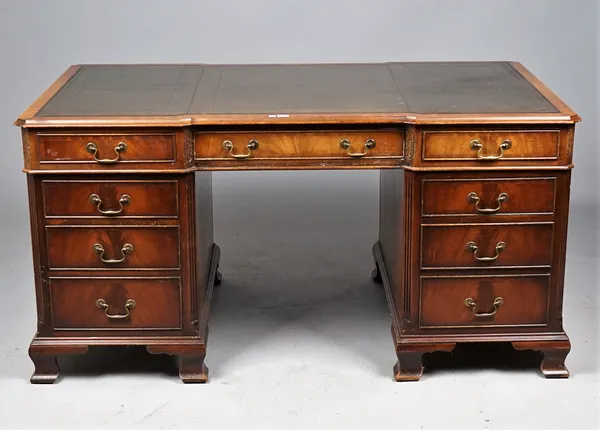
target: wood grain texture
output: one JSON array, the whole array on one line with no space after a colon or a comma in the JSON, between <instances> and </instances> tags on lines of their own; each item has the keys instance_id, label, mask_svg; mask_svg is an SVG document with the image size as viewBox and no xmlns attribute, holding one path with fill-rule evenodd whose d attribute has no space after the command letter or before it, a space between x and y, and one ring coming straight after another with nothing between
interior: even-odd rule
<instances>
[{"instance_id":1,"label":"wood grain texture","mask_svg":"<svg viewBox=\"0 0 600 430\"><path fill-rule=\"evenodd\" d=\"M138 278L50 278L50 285L53 325L55 330L88 330L92 329L115 330L162 330L169 329L182 330L181 314L181 301L182 289L180 279ZM99 298L104 300L108 306L106 310L97 307L96 302ZM134 300L136 305L127 312L126 306L127 300ZM111 319L105 313L114 316L129 316L119 319Z\"/></svg>"},{"instance_id":2,"label":"wood grain texture","mask_svg":"<svg viewBox=\"0 0 600 430\"><path fill-rule=\"evenodd\" d=\"M349 153L357 154L367 153L363 156L353 158L358 159L381 158L401 158L403 154L403 131L397 129L388 131L372 130L359 131L345 130L330 132L300 131L272 132L261 131L250 132L197 133L195 137L196 159L204 161L219 159L230 160L234 159L229 150L223 147L223 141L230 141L233 146L232 154L237 155L250 155L239 162L252 162L256 160L288 159L292 160L325 159L335 158L342 159L352 159ZM248 150L249 141L257 141L257 149ZM374 148L366 148L365 144L370 139L375 142ZM339 143L344 139L348 140L350 147L346 149Z\"/></svg>"},{"instance_id":3,"label":"wood grain texture","mask_svg":"<svg viewBox=\"0 0 600 430\"><path fill-rule=\"evenodd\" d=\"M562 320L569 193L575 123L581 119L519 63L470 62L462 63L412 63L276 65L106 65L72 67L16 121L21 127L30 207L38 328L29 350L35 369L33 383L53 383L58 376L57 355L86 352L89 346L145 345L149 352L178 355L180 378L185 382L207 382L208 370L205 363L209 315L213 286L222 280L218 270L220 250L213 242L211 170L342 169L389 169L381 172L380 233L373 250L376 263L374 279L382 282L392 315L392 335L398 360L393 372L395 381L419 380L423 371L422 354L451 350L460 342L512 342L515 348L542 350L541 372L550 377L568 377L564 361L571 347ZM366 150L365 140L374 138L376 145ZM223 149L223 140L231 140L232 150ZM247 154L249 139L259 144ZM341 148L341 139L348 139L349 148ZM114 151L122 141L127 147Z\"/></svg>"},{"instance_id":4,"label":"wood grain texture","mask_svg":"<svg viewBox=\"0 0 600 430\"><path fill-rule=\"evenodd\" d=\"M565 348L561 346L567 338L562 325L562 296L563 292L566 227L570 171L536 172L529 168L507 173L493 168L476 171L402 171L403 179L391 179L395 171L382 172L380 215L380 247L384 251L379 258L376 253L377 269L386 290L394 323L392 332L399 362L394 369L394 378L398 381L418 380L422 373L421 355L438 350L451 350L457 342L522 342L532 349L548 349L544 374L568 376L564 369ZM472 186L480 195L483 204L493 202L500 192L511 192L517 199L509 211L482 215L472 210L465 194ZM482 256L492 256L498 241L504 240L507 246L495 261L480 262L463 246L475 236ZM473 298L475 312L479 314L494 313L494 300L499 297L503 299L495 314L475 316L472 308L465 305L466 298ZM409 221L402 235L399 230L399 218ZM404 182L403 194L398 193L396 188L399 182ZM516 253L508 255L512 243ZM387 256L403 255L391 261ZM401 196L401 203L391 204ZM403 279L402 285L392 280Z\"/></svg>"},{"instance_id":5,"label":"wood grain texture","mask_svg":"<svg viewBox=\"0 0 600 430\"><path fill-rule=\"evenodd\" d=\"M438 328L449 329L463 327L490 327L506 325L546 325L548 316L549 275L537 275L513 277L509 276L495 277L491 276L422 278L421 290L420 328ZM497 297L503 299L503 304L498 306L494 315L486 316L476 316L475 313L482 315L494 313L494 301ZM464 301L471 297L475 303L473 308L467 307Z\"/></svg>"},{"instance_id":6,"label":"wood grain texture","mask_svg":"<svg viewBox=\"0 0 600 430\"><path fill-rule=\"evenodd\" d=\"M183 129L167 128L100 128L79 128L69 127L58 130L50 128L38 129L26 129L29 158L26 162L25 171L41 173L67 172L75 174L87 171L99 173L140 173L149 172L181 173L194 168L190 161L184 158L186 147L191 145L186 140Z\"/></svg>"},{"instance_id":7,"label":"wood grain texture","mask_svg":"<svg viewBox=\"0 0 600 430\"><path fill-rule=\"evenodd\" d=\"M421 247L421 269L462 268L484 269L504 267L550 267L552 259L552 249L554 230L554 223L535 224L531 223L523 224L471 224L462 223L453 225L439 224L423 225L421 231L422 242ZM496 258L492 261L481 261L476 258ZM469 248L468 243L472 243L478 248L475 250ZM497 249L499 243L505 244L502 250Z\"/></svg>"},{"instance_id":8,"label":"wood grain texture","mask_svg":"<svg viewBox=\"0 0 600 430\"><path fill-rule=\"evenodd\" d=\"M423 161L439 161L466 160L486 162L479 157L500 157L497 162L533 159L557 159L559 155L559 130L545 131L510 131L484 130L464 131L425 131L422 155ZM470 144L475 139L483 145L481 150L473 149ZM507 140L511 142L511 147L502 152L500 148L502 143Z\"/></svg>"},{"instance_id":9,"label":"wood grain texture","mask_svg":"<svg viewBox=\"0 0 600 430\"><path fill-rule=\"evenodd\" d=\"M427 179L423 181L423 188L422 215L427 217L436 216L473 216L478 221L485 219L492 221L499 216L523 214L553 214L555 206L556 178L551 176L538 178L534 177L486 177L480 174L477 178L467 179L460 177L448 177L437 179ZM473 192L477 199L469 198ZM507 198L502 198L503 193Z\"/></svg>"},{"instance_id":10,"label":"wood grain texture","mask_svg":"<svg viewBox=\"0 0 600 430\"><path fill-rule=\"evenodd\" d=\"M32 383L51 383L57 381L59 370L55 360L58 355L85 352L89 346L116 345L144 345L153 351L176 351L181 358L180 373L184 382L205 382L207 374L203 365L208 334L208 317L212 288L218 275L219 249L212 242L212 196L210 172L197 174L129 175L120 173L109 175L29 175L35 257L39 263L34 266L39 313L38 330L30 348L30 356L36 368ZM179 209L178 217L114 216L85 216L78 212L81 204L86 204L89 190L109 193L115 199L122 191L144 192L137 197L149 196L159 200L145 201L134 210L146 213L151 208ZM106 241L106 258L117 257L120 251L120 240L141 240L148 248L135 249L122 264L104 264L91 260L92 249L80 244L93 237ZM137 302L127 318L111 319L95 303L100 297L106 301L109 315L126 314L125 305L129 298ZM46 205L71 214L46 217L44 213ZM156 233L166 232L166 237L154 237ZM73 267L56 267L55 263L61 266L73 263ZM132 258L139 249L136 262ZM44 200L44 192L51 196Z\"/></svg>"},{"instance_id":11,"label":"wood grain texture","mask_svg":"<svg viewBox=\"0 0 600 430\"><path fill-rule=\"evenodd\" d=\"M178 180L116 180L112 179L80 180L55 180L49 179L42 181L44 204L44 213L47 218L91 217L104 219L135 218L175 218L179 217L178 190ZM92 194L99 197L101 204L91 199ZM120 212L120 213L106 215L106 212Z\"/></svg>"},{"instance_id":12,"label":"wood grain texture","mask_svg":"<svg viewBox=\"0 0 600 430\"><path fill-rule=\"evenodd\" d=\"M146 134L142 133L128 134L99 134L37 133L37 140L40 163L88 163L94 165L99 165L95 158L102 160L111 160L117 158L115 149L119 143L126 143L126 149L119 154L117 165L134 162L138 163L145 162L175 162L175 134ZM89 152L86 146L92 142L97 148L97 154Z\"/></svg>"},{"instance_id":13,"label":"wood grain texture","mask_svg":"<svg viewBox=\"0 0 600 430\"><path fill-rule=\"evenodd\" d=\"M221 127L186 127L182 129L159 132L151 129L128 129L124 133L112 128L104 134L90 128L58 133L49 129L28 131L24 146L29 148L26 173L79 173L83 170L101 173L184 173L199 170L274 170L297 169L381 169L402 167L407 170L420 171L506 170L515 171L525 168L533 170L567 170L572 168L572 154L567 150L572 141L572 128L558 127L529 130L523 126L518 130L499 125L495 128L435 127L419 128L418 134L415 126L402 124L384 125L370 124L299 126L262 127L252 123L240 128L233 126L225 130ZM483 143L485 135L488 142L494 141L497 150L506 136L517 136L500 160L479 160L477 156L492 156L500 154L499 150L494 153ZM471 137L483 139L481 152L470 147ZM430 140L434 143L435 158L428 158L426 146ZM95 155L86 149L92 138L99 151ZM94 160L94 155L102 159L110 157L117 160L113 163L100 163ZM123 141L128 148L118 153L114 149ZM223 142L229 140L233 147L231 152L223 147ZM40 159L40 151L46 151L52 159ZM247 145L254 139L259 147L250 150ZM375 145L368 149L365 145L368 139L374 139ZM342 139L347 139L351 147L344 149L341 144Z\"/></svg>"},{"instance_id":14,"label":"wood grain texture","mask_svg":"<svg viewBox=\"0 0 600 430\"><path fill-rule=\"evenodd\" d=\"M48 226L46 230L48 249L48 262L50 270L72 269L120 270L129 269L158 269L175 270L180 268L179 228L168 226L143 227L127 226L114 227L102 226ZM132 247L132 251L128 253L121 250L129 243ZM97 243L104 249L103 253L98 252L93 248ZM120 263L106 263L101 260L122 260Z\"/></svg>"},{"instance_id":15,"label":"wood grain texture","mask_svg":"<svg viewBox=\"0 0 600 430\"><path fill-rule=\"evenodd\" d=\"M491 127L487 124L467 125L432 125L419 128L421 139L417 139L417 155L410 165L405 165L405 169L416 171L443 171L496 170L517 171L525 169L530 170L567 170L572 168L572 156L567 149L572 128L558 124L550 125L510 125L498 123Z\"/></svg>"}]
</instances>

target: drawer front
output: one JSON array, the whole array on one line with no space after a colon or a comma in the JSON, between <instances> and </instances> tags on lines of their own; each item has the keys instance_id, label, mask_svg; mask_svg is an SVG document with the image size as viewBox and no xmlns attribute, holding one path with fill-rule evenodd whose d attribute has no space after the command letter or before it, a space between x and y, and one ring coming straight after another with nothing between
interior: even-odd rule
<instances>
[{"instance_id":1,"label":"drawer front","mask_svg":"<svg viewBox=\"0 0 600 430\"><path fill-rule=\"evenodd\" d=\"M113 217L142 217L177 218L179 214L178 201L178 181L158 181L92 180L74 180L70 181L62 180L43 180L42 184L44 203L44 213L47 218L58 217L64 218L73 217L98 217L102 218Z\"/></svg>"},{"instance_id":2,"label":"drawer front","mask_svg":"<svg viewBox=\"0 0 600 430\"><path fill-rule=\"evenodd\" d=\"M522 275L517 276L492 277L488 276L456 277L422 277L421 282L420 311L420 327L427 329L445 329L487 326L547 326L550 275Z\"/></svg>"},{"instance_id":3,"label":"drawer front","mask_svg":"<svg viewBox=\"0 0 600 430\"><path fill-rule=\"evenodd\" d=\"M464 179L453 178L447 179L424 179L422 190L422 216L456 215L465 216L490 215L525 214L553 214L555 206L556 178L551 177L543 178L498 178Z\"/></svg>"},{"instance_id":4,"label":"drawer front","mask_svg":"<svg viewBox=\"0 0 600 430\"><path fill-rule=\"evenodd\" d=\"M148 330L181 329L181 284L179 278L50 278L50 289L53 326L55 330L86 330L90 329L113 330Z\"/></svg>"},{"instance_id":5,"label":"drawer front","mask_svg":"<svg viewBox=\"0 0 600 430\"><path fill-rule=\"evenodd\" d=\"M195 133L195 147L196 159L247 160L292 159L324 159L401 158L403 154L403 132L397 130L377 131L344 131L326 132L304 131L270 132L239 132Z\"/></svg>"},{"instance_id":6,"label":"drawer front","mask_svg":"<svg viewBox=\"0 0 600 430\"><path fill-rule=\"evenodd\" d=\"M112 166L116 168L129 163L174 163L176 159L176 142L175 133L104 134L100 133L38 133L36 136L37 140L39 160L40 164L73 163L93 165L103 169Z\"/></svg>"},{"instance_id":7,"label":"drawer front","mask_svg":"<svg viewBox=\"0 0 600 430\"><path fill-rule=\"evenodd\" d=\"M55 270L61 269L65 270L78 269L112 270L133 269L163 269L168 270L179 269L180 265L179 252L179 230L177 226L146 227L133 227L125 226L115 227L93 226L46 226L49 268Z\"/></svg>"},{"instance_id":8,"label":"drawer front","mask_svg":"<svg viewBox=\"0 0 600 430\"><path fill-rule=\"evenodd\" d=\"M498 224L422 225L421 265L422 269L465 268L483 269L498 267L550 267L552 259L553 231L554 224L550 222L546 223L520 225Z\"/></svg>"},{"instance_id":9,"label":"drawer front","mask_svg":"<svg viewBox=\"0 0 600 430\"><path fill-rule=\"evenodd\" d=\"M422 160L427 161L471 161L485 164L486 162L495 161L548 160L557 160L559 156L559 150L560 134L559 130L521 131L500 130L496 131L484 130L475 130L471 131L423 131L423 147Z\"/></svg>"}]
</instances>

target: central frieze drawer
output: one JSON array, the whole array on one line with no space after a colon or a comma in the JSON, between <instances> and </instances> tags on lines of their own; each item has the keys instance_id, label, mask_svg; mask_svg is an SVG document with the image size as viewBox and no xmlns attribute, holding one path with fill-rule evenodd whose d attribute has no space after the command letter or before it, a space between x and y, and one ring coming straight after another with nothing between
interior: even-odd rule
<instances>
[{"instance_id":1,"label":"central frieze drawer","mask_svg":"<svg viewBox=\"0 0 600 430\"><path fill-rule=\"evenodd\" d=\"M178 201L178 182L174 180L110 180L42 180L44 215L49 218L63 217L89 217L110 218L133 217L177 218L179 214Z\"/></svg>"},{"instance_id":2,"label":"central frieze drawer","mask_svg":"<svg viewBox=\"0 0 600 430\"><path fill-rule=\"evenodd\" d=\"M100 329L104 330L145 329L181 329L181 282L179 278L50 278L50 289L53 326L55 330Z\"/></svg>"},{"instance_id":3,"label":"central frieze drawer","mask_svg":"<svg viewBox=\"0 0 600 430\"><path fill-rule=\"evenodd\" d=\"M395 130L376 130L372 131L296 131L274 132L227 132L195 133L195 159L254 160L283 159L348 159L371 158L403 158L403 131Z\"/></svg>"},{"instance_id":4,"label":"central frieze drawer","mask_svg":"<svg viewBox=\"0 0 600 430\"><path fill-rule=\"evenodd\" d=\"M48 262L50 269L58 270L87 269L105 270L136 269L172 270L180 268L179 249L179 228L174 226L138 227L122 226L116 227L94 226L46 226Z\"/></svg>"},{"instance_id":5,"label":"central frieze drawer","mask_svg":"<svg viewBox=\"0 0 600 430\"><path fill-rule=\"evenodd\" d=\"M536 224L470 224L448 225L431 224L422 226L421 267L425 269L460 268L472 268L481 269L497 267L550 267L552 260L552 248L554 224L549 222Z\"/></svg>"}]
</instances>

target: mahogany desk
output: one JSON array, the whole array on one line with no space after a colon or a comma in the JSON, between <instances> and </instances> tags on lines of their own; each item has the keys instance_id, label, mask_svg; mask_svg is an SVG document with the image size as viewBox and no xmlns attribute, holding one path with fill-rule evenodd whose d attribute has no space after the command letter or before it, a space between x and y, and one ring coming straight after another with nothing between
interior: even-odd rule
<instances>
[{"instance_id":1,"label":"mahogany desk","mask_svg":"<svg viewBox=\"0 0 600 430\"><path fill-rule=\"evenodd\" d=\"M379 241L373 246L376 268L372 277L383 283L392 316L392 334L398 360L393 372L396 380L418 380L422 373L421 354L437 350L451 351L458 342L511 342L515 348L543 351L541 370L546 377L568 377L564 361L571 347L561 321L574 125L580 118L518 62L288 65L92 65L70 67L19 119L28 184L37 307L38 330L28 352L35 366L32 383L53 383L59 375L56 355L85 353L90 345L145 345L149 352L179 355L183 382L206 382L209 373L204 364L212 289L220 280L218 247L213 244L211 178L212 170L341 169L381 169Z\"/></svg>"}]
</instances>

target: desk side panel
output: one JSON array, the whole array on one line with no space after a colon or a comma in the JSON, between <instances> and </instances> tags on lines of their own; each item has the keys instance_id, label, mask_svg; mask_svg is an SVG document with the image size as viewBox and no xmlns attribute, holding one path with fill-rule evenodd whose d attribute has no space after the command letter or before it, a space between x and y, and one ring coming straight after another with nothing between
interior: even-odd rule
<instances>
[{"instance_id":1,"label":"desk side panel","mask_svg":"<svg viewBox=\"0 0 600 430\"><path fill-rule=\"evenodd\" d=\"M212 172L197 172L188 174L192 188L189 194L192 202L195 197L194 216L189 218L194 225L190 226L193 236L193 245L194 251L190 257L195 260L192 277L193 281L191 288L193 293L192 298L193 313L198 319L198 334L206 342L209 312L213 286L213 282L210 278L213 261L213 215L212 192Z\"/></svg>"},{"instance_id":2,"label":"desk side panel","mask_svg":"<svg viewBox=\"0 0 600 430\"><path fill-rule=\"evenodd\" d=\"M388 299L394 327L399 332L399 323L404 316L405 290L405 275L404 265L407 260L407 251L411 250L404 245L406 242L407 224L410 224L410 216L408 219L405 212L406 200L411 195L410 178L407 183L406 173L398 168L391 170L381 170L380 175L380 197L379 220L379 241L389 285L384 284L384 288L389 288Z\"/></svg>"}]
</instances>

